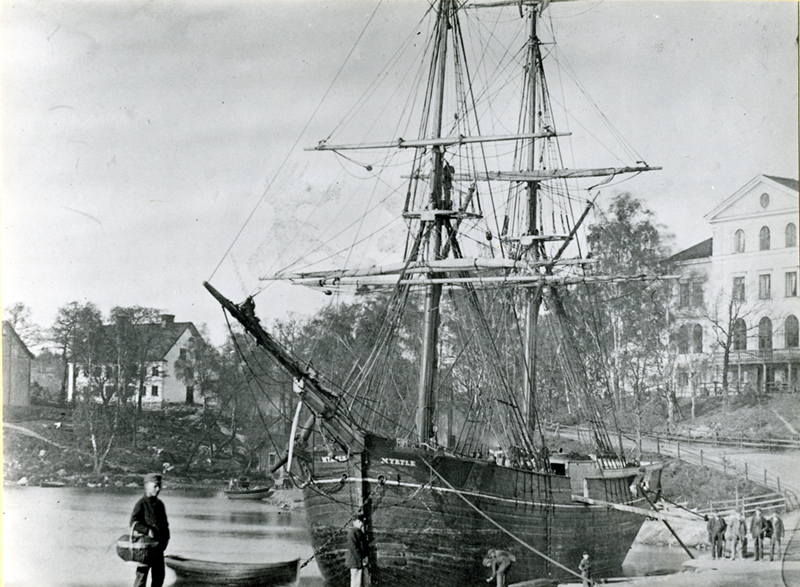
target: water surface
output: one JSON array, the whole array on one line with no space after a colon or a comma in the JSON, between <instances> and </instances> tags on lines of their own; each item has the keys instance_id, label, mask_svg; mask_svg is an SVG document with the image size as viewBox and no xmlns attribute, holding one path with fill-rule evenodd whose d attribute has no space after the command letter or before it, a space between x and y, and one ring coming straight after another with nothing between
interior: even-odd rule
<instances>
[{"instance_id":1,"label":"water surface","mask_svg":"<svg viewBox=\"0 0 800 587\"><path fill-rule=\"evenodd\" d=\"M77 488L46 488L9 486L3 489L3 584L8 587L131 587L136 565L124 562L116 556L115 542L119 535L125 533L132 508L143 492L137 489L116 490ZM299 558L304 561L313 554L303 511L281 511L265 502L227 499L221 492L202 490L172 490L166 488L160 495L167 509L172 537L166 553L201 559L229 562L271 562ZM301 571L301 587L320 587L322 583L317 566L313 561ZM168 568L165 586L174 583L174 573Z\"/></svg>"},{"instance_id":2,"label":"water surface","mask_svg":"<svg viewBox=\"0 0 800 587\"><path fill-rule=\"evenodd\" d=\"M131 587L136 565L124 562L116 556L115 541L125 531L132 507L142 494L140 489L43 488L10 486L3 489L3 582L6 587ZM193 558L226 562L273 562L298 558L304 561L313 555L303 510L283 511L265 502L227 499L221 492L214 490L174 490L167 487L160 495L167 509L172 537L166 553ZM689 558L681 548L634 545L622 567L627 576L673 573L681 571L683 562ZM300 587L324 587L318 568L313 561L301 570ZM175 582L174 572L167 568L166 587Z\"/></svg>"}]
</instances>

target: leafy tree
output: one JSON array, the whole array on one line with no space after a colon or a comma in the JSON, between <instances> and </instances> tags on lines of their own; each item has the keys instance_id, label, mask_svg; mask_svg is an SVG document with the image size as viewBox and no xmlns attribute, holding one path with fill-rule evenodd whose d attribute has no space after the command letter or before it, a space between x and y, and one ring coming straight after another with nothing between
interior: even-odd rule
<instances>
[{"instance_id":1,"label":"leafy tree","mask_svg":"<svg viewBox=\"0 0 800 587\"><path fill-rule=\"evenodd\" d=\"M629 194L624 193L615 197L600 221L590 226L587 238L596 265L593 270L596 274L629 277L621 282L590 286L600 300L599 314L595 322L602 327L601 346L608 350L608 365L611 375L609 382L617 413L621 413L628 397L633 399L633 413L637 430L640 434L642 422L653 394L663 393L660 383L665 367L662 362L668 343L667 309L670 297L669 288L634 279L638 276L656 276L665 274L666 245L650 211Z\"/></svg>"},{"instance_id":2,"label":"leafy tree","mask_svg":"<svg viewBox=\"0 0 800 587\"><path fill-rule=\"evenodd\" d=\"M101 363L98 354L103 345L102 340L102 315L95 305L89 302L84 304L74 301L58 309L54 323L50 330L50 340L56 344L64 362L64 371L61 389L61 401L67 400L68 376L68 364L96 365ZM72 387L74 389L78 373L73 371Z\"/></svg>"}]
</instances>

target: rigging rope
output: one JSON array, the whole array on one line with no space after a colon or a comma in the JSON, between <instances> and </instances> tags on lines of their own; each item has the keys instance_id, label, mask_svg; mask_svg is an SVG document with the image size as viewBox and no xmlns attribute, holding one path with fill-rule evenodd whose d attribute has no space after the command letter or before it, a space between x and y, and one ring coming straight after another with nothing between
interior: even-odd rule
<instances>
[{"instance_id":1,"label":"rigging rope","mask_svg":"<svg viewBox=\"0 0 800 587\"><path fill-rule=\"evenodd\" d=\"M382 0L379 0L376 6L355 42L353 46L314 110L280 165L278 171L268 184L238 232L207 280L209 283L240 237L262 203L291 155L294 151L333 87L345 66L354 52L356 47L366 31L380 6Z\"/></svg>"}]
</instances>

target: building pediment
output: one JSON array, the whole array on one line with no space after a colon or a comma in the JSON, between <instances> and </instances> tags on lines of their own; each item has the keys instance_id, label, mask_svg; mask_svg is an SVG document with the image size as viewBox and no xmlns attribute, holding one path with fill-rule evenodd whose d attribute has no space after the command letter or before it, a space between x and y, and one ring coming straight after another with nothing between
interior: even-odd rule
<instances>
[{"instance_id":1,"label":"building pediment","mask_svg":"<svg viewBox=\"0 0 800 587\"><path fill-rule=\"evenodd\" d=\"M704 217L707 222L713 224L729 220L774 215L788 212L795 213L798 205L798 181L791 179L759 175L746 184L721 203Z\"/></svg>"}]
</instances>

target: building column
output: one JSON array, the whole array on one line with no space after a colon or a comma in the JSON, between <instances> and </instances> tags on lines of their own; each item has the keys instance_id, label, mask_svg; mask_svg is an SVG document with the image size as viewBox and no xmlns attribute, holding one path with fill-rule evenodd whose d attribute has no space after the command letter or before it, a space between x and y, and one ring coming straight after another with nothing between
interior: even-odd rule
<instances>
[{"instance_id":1,"label":"building column","mask_svg":"<svg viewBox=\"0 0 800 587\"><path fill-rule=\"evenodd\" d=\"M74 363L68 363L68 374L67 397L67 402L71 402L73 398L74 388Z\"/></svg>"}]
</instances>

